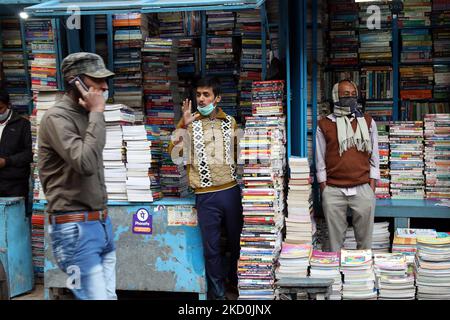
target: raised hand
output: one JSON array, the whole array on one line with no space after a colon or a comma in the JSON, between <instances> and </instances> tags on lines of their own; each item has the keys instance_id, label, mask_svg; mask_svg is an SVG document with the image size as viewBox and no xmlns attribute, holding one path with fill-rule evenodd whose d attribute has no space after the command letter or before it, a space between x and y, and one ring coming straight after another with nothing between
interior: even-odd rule
<instances>
[{"instance_id":1,"label":"raised hand","mask_svg":"<svg viewBox=\"0 0 450 320\"><path fill-rule=\"evenodd\" d=\"M188 99L185 99L183 102L182 109L183 115L184 125L187 126L194 121L198 119L200 115L198 114L194 116L191 112L192 105L192 101Z\"/></svg>"}]
</instances>

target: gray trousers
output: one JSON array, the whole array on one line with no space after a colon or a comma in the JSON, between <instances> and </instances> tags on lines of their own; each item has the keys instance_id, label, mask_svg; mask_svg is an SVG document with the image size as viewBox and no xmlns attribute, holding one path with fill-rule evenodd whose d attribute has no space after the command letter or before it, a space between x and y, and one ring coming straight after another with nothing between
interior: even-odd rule
<instances>
[{"instance_id":1,"label":"gray trousers","mask_svg":"<svg viewBox=\"0 0 450 320\"><path fill-rule=\"evenodd\" d=\"M322 206L329 232L330 248L331 252L337 252L342 248L345 238L346 230L348 226L347 219L347 209L349 208L352 214L352 219L357 245L357 249L371 249L374 220L374 216L376 199L375 195L369 184L364 184L356 187L356 195L348 196L343 193L340 188L327 185L322 194Z\"/></svg>"}]
</instances>

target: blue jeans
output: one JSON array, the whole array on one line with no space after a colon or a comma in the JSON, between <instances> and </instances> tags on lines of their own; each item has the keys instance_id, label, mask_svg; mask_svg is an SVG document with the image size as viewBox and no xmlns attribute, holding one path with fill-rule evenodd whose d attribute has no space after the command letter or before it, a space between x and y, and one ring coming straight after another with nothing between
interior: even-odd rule
<instances>
[{"instance_id":1,"label":"blue jeans","mask_svg":"<svg viewBox=\"0 0 450 320\"><path fill-rule=\"evenodd\" d=\"M115 272L116 258L115 246L113 240L112 226L110 218L108 216L105 221L92 221L68 223L56 224L52 223L49 227L49 233L54 256L59 268L69 275L68 286L74 294L77 299L86 300L117 300L115 289L116 285L116 276Z\"/></svg>"}]
</instances>

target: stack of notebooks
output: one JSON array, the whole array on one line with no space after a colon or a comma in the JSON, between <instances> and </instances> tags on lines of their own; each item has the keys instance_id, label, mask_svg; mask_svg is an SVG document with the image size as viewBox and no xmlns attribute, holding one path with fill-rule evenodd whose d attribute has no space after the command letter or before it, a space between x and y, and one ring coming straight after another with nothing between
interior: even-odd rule
<instances>
[{"instance_id":1,"label":"stack of notebooks","mask_svg":"<svg viewBox=\"0 0 450 320\"><path fill-rule=\"evenodd\" d=\"M433 90L433 99L446 99L448 102L450 99L450 65L434 65L434 80L435 82ZM447 42L450 43L450 37ZM450 47L446 50L450 51Z\"/></svg>"},{"instance_id":2,"label":"stack of notebooks","mask_svg":"<svg viewBox=\"0 0 450 320\"><path fill-rule=\"evenodd\" d=\"M161 190L161 181L160 170L162 155L162 150L161 131L158 125L144 125L147 133L147 140L151 142L151 147L150 145L151 153L151 168L149 168L149 176L151 183L152 197L156 200L160 199L164 196Z\"/></svg>"},{"instance_id":3,"label":"stack of notebooks","mask_svg":"<svg viewBox=\"0 0 450 320\"><path fill-rule=\"evenodd\" d=\"M392 199L423 199L425 195L425 181L423 171L424 167L423 156L423 122L419 121L411 122L395 122L390 125L390 167L391 183L390 188Z\"/></svg>"},{"instance_id":4,"label":"stack of notebooks","mask_svg":"<svg viewBox=\"0 0 450 320\"><path fill-rule=\"evenodd\" d=\"M417 237L417 253L415 259L415 266L417 290L417 300L450 300L450 237L446 233L447 237L437 238Z\"/></svg>"},{"instance_id":5,"label":"stack of notebooks","mask_svg":"<svg viewBox=\"0 0 450 320\"><path fill-rule=\"evenodd\" d=\"M57 81L56 58L56 49L52 25L50 19L28 19L25 27L26 33L26 40L29 44L31 51L29 58L31 61L31 80L32 90L36 90L40 91L44 90L56 90L58 86Z\"/></svg>"},{"instance_id":6,"label":"stack of notebooks","mask_svg":"<svg viewBox=\"0 0 450 320\"><path fill-rule=\"evenodd\" d=\"M261 19L259 10L253 10L249 11L239 11L237 14L237 30L242 36L242 47L240 63L240 69L239 90L240 94L239 105L239 114L240 122L244 123L245 117L252 115L252 98L251 94L253 81L261 81L262 66L261 31Z\"/></svg>"},{"instance_id":7,"label":"stack of notebooks","mask_svg":"<svg viewBox=\"0 0 450 320\"><path fill-rule=\"evenodd\" d=\"M376 187L375 194L378 199L385 199L390 198L390 192L389 188L390 184L389 158L390 149L389 146L389 131L388 126L380 122L377 123L378 133L378 137L379 157L380 161L379 165L380 171L380 179L376 183Z\"/></svg>"},{"instance_id":8,"label":"stack of notebooks","mask_svg":"<svg viewBox=\"0 0 450 320\"><path fill-rule=\"evenodd\" d=\"M123 157L123 141L122 126L133 125L134 123L134 115L126 106L118 104L112 105L106 104L104 113L106 125L106 143L103 152L104 169L105 177L105 182L109 200L120 201L127 201L127 197L126 182L127 178L126 169Z\"/></svg>"},{"instance_id":9,"label":"stack of notebooks","mask_svg":"<svg viewBox=\"0 0 450 320\"><path fill-rule=\"evenodd\" d=\"M286 233L285 242L295 244L312 244L315 231L314 212L313 205L310 170L308 159L290 156L289 161L290 175L288 197L287 201L288 211L288 215L285 220L286 224Z\"/></svg>"},{"instance_id":10,"label":"stack of notebooks","mask_svg":"<svg viewBox=\"0 0 450 320\"><path fill-rule=\"evenodd\" d=\"M376 279L376 285L379 294L378 297L379 300L414 300L416 290L414 276L408 274L406 269L408 269L405 257L404 255L397 253L386 253L382 254L374 254L374 268Z\"/></svg>"},{"instance_id":11,"label":"stack of notebooks","mask_svg":"<svg viewBox=\"0 0 450 320\"><path fill-rule=\"evenodd\" d=\"M31 235L32 255L32 259L35 278L41 282L41 284L44 279L44 262L45 258L44 247L44 224L45 214L43 209L39 206L34 206L31 219Z\"/></svg>"},{"instance_id":12,"label":"stack of notebooks","mask_svg":"<svg viewBox=\"0 0 450 320\"><path fill-rule=\"evenodd\" d=\"M427 114L446 113L450 113L450 102L427 102L413 101L408 100L402 101L401 110L401 119L407 120L418 121L422 121L425 115Z\"/></svg>"},{"instance_id":13,"label":"stack of notebooks","mask_svg":"<svg viewBox=\"0 0 450 320\"><path fill-rule=\"evenodd\" d=\"M281 251L278 262L279 264L276 270L276 280L286 279L290 279L307 278L308 274L309 261L311 254L312 246L308 244L297 244L283 243Z\"/></svg>"},{"instance_id":14,"label":"stack of notebooks","mask_svg":"<svg viewBox=\"0 0 450 320\"><path fill-rule=\"evenodd\" d=\"M390 45L392 40L391 24L392 16L388 3L379 3L381 2L375 4L380 9L380 13L381 21L374 22L372 10L367 9L375 3L359 3L359 43L360 41L359 55L360 63L364 64L381 63L391 64L392 58L392 50Z\"/></svg>"},{"instance_id":15,"label":"stack of notebooks","mask_svg":"<svg viewBox=\"0 0 450 320\"><path fill-rule=\"evenodd\" d=\"M340 259L341 263L341 271L344 277L343 290L343 300L377 300L377 292L375 288L375 279L373 267L372 250L349 250L341 249L341 255Z\"/></svg>"},{"instance_id":16,"label":"stack of notebooks","mask_svg":"<svg viewBox=\"0 0 450 320\"><path fill-rule=\"evenodd\" d=\"M139 125L135 126L122 126L123 136L126 152L126 174L127 178L126 182L127 196L129 202L152 202L153 200L151 189L151 184L148 173L151 166L151 141L148 141L147 137L147 133L144 125Z\"/></svg>"},{"instance_id":17,"label":"stack of notebooks","mask_svg":"<svg viewBox=\"0 0 450 320\"><path fill-rule=\"evenodd\" d=\"M372 251L375 253L382 253L389 252L390 244L389 222L376 222L374 224L372 236ZM355 236L354 227L348 227L344 243L344 249L357 249L357 244Z\"/></svg>"},{"instance_id":18,"label":"stack of notebooks","mask_svg":"<svg viewBox=\"0 0 450 320\"><path fill-rule=\"evenodd\" d=\"M252 112L254 116L272 116L283 115L284 111L284 81L280 80L274 81L259 81L253 82L252 89Z\"/></svg>"},{"instance_id":19,"label":"stack of notebooks","mask_svg":"<svg viewBox=\"0 0 450 320\"><path fill-rule=\"evenodd\" d=\"M332 291L329 297L330 300L342 300L342 279L340 271L340 258L338 252L326 252L314 250L312 253L310 260L310 278L318 278L333 279Z\"/></svg>"},{"instance_id":20,"label":"stack of notebooks","mask_svg":"<svg viewBox=\"0 0 450 320\"><path fill-rule=\"evenodd\" d=\"M240 142L240 160L243 164L243 207L244 223L241 235L241 250L239 264L246 264L238 274L239 280L238 285L240 292L239 299L251 299L248 295L249 290L257 291L262 295L257 299L273 299L274 287L274 270L281 246L282 235L281 233L284 223L285 200L284 191L285 150L285 118L275 117L247 117L244 135Z\"/></svg>"},{"instance_id":21,"label":"stack of notebooks","mask_svg":"<svg viewBox=\"0 0 450 320\"><path fill-rule=\"evenodd\" d=\"M417 27L430 26L431 24L430 16L432 9L432 4L431 0L424 0L420 1L410 0L403 0L403 12L400 13L399 18L399 27Z\"/></svg>"},{"instance_id":22,"label":"stack of notebooks","mask_svg":"<svg viewBox=\"0 0 450 320\"><path fill-rule=\"evenodd\" d=\"M406 259L408 266L408 273L412 274L413 270L414 258L417 251L417 237L423 237L436 238L437 234L436 230L432 229L421 229L401 228L397 228L395 232L392 247L392 253L400 253L404 255Z\"/></svg>"},{"instance_id":23,"label":"stack of notebooks","mask_svg":"<svg viewBox=\"0 0 450 320\"><path fill-rule=\"evenodd\" d=\"M151 38L147 38L142 50L143 56L144 85L145 105L147 119L146 123L150 125L157 125L162 130L170 131L174 129L175 123L175 118L179 118L181 113L180 106L181 102L178 96L177 60L177 41L171 39Z\"/></svg>"},{"instance_id":24,"label":"stack of notebooks","mask_svg":"<svg viewBox=\"0 0 450 320\"><path fill-rule=\"evenodd\" d=\"M425 129L424 133L425 137L425 165L426 187L426 197L429 199L450 199L450 118L450 114L429 114L424 117Z\"/></svg>"},{"instance_id":25,"label":"stack of notebooks","mask_svg":"<svg viewBox=\"0 0 450 320\"><path fill-rule=\"evenodd\" d=\"M357 65L359 62L358 56L359 44L358 34L356 29L359 26L358 5L354 3L344 0L333 0L328 2L329 20L330 29L328 33L329 35L328 44L329 42L328 50L329 54L328 59L328 64L334 66L348 66Z\"/></svg>"},{"instance_id":26,"label":"stack of notebooks","mask_svg":"<svg viewBox=\"0 0 450 320\"><path fill-rule=\"evenodd\" d=\"M123 14L117 14L113 15L114 38L114 69L115 75L113 79L114 93L114 102L124 104L136 110L136 123L142 123L144 114L142 107L142 99L143 95L142 84L142 77L141 62L142 64L141 49L143 46L143 39L147 38L148 30L148 23L146 15L138 13L127 13Z\"/></svg>"},{"instance_id":27,"label":"stack of notebooks","mask_svg":"<svg viewBox=\"0 0 450 320\"><path fill-rule=\"evenodd\" d=\"M54 105L56 101L60 98L60 94L55 91L42 91L35 93L34 100L35 103L32 120L32 132L33 154L33 185L34 183L33 192L33 199L37 201L38 200L45 200L45 196L43 190L39 177L39 173L37 165L38 161L38 141L39 129L41 121L46 111Z\"/></svg>"},{"instance_id":28,"label":"stack of notebooks","mask_svg":"<svg viewBox=\"0 0 450 320\"><path fill-rule=\"evenodd\" d=\"M405 100L412 99L410 100L419 99L432 99L433 91L434 74L432 66L401 66L400 69L400 97Z\"/></svg>"}]
</instances>

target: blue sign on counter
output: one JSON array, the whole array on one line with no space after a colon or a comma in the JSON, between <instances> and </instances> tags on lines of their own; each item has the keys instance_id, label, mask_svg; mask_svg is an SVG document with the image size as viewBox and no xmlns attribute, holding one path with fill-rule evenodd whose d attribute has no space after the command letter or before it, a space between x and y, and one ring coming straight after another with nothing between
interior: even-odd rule
<instances>
[{"instance_id":1,"label":"blue sign on counter","mask_svg":"<svg viewBox=\"0 0 450 320\"><path fill-rule=\"evenodd\" d=\"M132 232L135 234L145 234L147 235L152 234L153 229L152 226L152 217L146 209L142 208L141 208L134 214L133 215L133 219Z\"/></svg>"}]
</instances>

